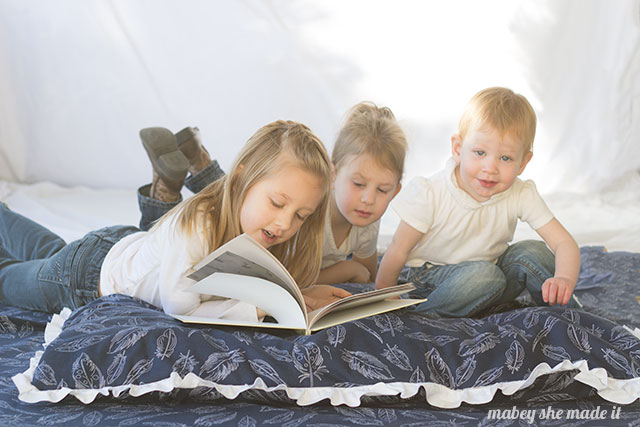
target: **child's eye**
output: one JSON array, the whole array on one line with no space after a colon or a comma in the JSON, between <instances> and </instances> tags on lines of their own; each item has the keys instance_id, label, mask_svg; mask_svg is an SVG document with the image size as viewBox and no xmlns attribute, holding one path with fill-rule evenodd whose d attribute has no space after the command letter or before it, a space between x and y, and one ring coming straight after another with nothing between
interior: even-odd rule
<instances>
[{"instance_id":1,"label":"child's eye","mask_svg":"<svg viewBox=\"0 0 640 427\"><path fill-rule=\"evenodd\" d=\"M273 200L271 200L272 205L277 208L282 208L283 206L284 205L280 204Z\"/></svg>"},{"instance_id":2,"label":"child's eye","mask_svg":"<svg viewBox=\"0 0 640 427\"><path fill-rule=\"evenodd\" d=\"M485 153L485 152L481 150L477 150L476 149L475 154L479 156L483 156Z\"/></svg>"},{"instance_id":3,"label":"child's eye","mask_svg":"<svg viewBox=\"0 0 640 427\"><path fill-rule=\"evenodd\" d=\"M357 187L364 187L364 184L359 182L354 181L353 184Z\"/></svg>"},{"instance_id":4,"label":"child's eye","mask_svg":"<svg viewBox=\"0 0 640 427\"><path fill-rule=\"evenodd\" d=\"M296 215L299 220L303 222L307 219L307 216L302 215L298 213Z\"/></svg>"},{"instance_id":5,"label":"child's eye","mask_svg":"<svg viewBox=\"0 0 640 427\"><path fill-rule=\"evenodd\" d=\"M510 161L511 159L511 157L504 155L506 156L501 156L501 160L506 161Z\"/></svg>"},{"instance_id":6,"label":"child's eye","mask_svg":"<svg viewBox=\"0 0 640 427\"><path fill-rule=\"evenodd\" d=\"M378 188L378 191L383 194L387 194L389 190L385 190L385 189Z\"/></svg>"}]
</instances>

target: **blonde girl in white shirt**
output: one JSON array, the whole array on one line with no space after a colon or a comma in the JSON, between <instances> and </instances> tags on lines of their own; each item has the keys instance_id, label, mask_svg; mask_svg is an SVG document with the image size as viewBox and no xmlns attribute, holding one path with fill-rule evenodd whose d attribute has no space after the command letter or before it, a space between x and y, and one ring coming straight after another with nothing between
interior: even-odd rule
<instances>
[{"instance_id":1,"label":"blonde girl in white shirt","mask_svg":"<svg viewBox=\"0 0 640 427\"><path fill-rule=\"evenodd\" d=\"M400 181L403 173L407 144L405 135L390 109L366 101L357 104L349 110L336 139L332 153L332 163L334 167L333 183L329 206L325 219L321 270L318 282L328 284L348 282L374 282L377 269L377 245L380 220L388 205L401 188ZM216 160L212 160L208 152L202 145L199 128L188 127L175 134L167 129L157 127L140 130L140 137L152 163L154 176L152 183L138 188L138 200L141 213L140 227L144 230L150 228L155 220L171 209L182 200L181 191L183 185L196 194L204 187L224 174ZM170 163L161 163L158 156L168 150L173 156Z\"/></svg>"},{"instance_id":2,"label":"blonde girl in white shirt","mask_svg":"<svg viewBox=\"0 0 640 427\"><path fill-rule=\"evenodd\" d=\"M91 232L81 239L67 244L58 236L27 218L12 211L4 203L0 207L0 302L39 311L58 312L64 307L77 308L102 295L118 293L136 297L162 308L166 313L253 320L264 315L258 308L235 300L214 299L186 291L193 281L185 277L201 259L221 245L242 233L250 235L279 259L301 286L308 306L316 308L349 293L330 286L314 286L320 269L323 221L328 199L331 172L329 158L321 141L304 125L289 121L276 121L261 128L249 139L227 175L209 185L195 196L182 202L164 216L147 232L131 226L114 226Z\"/></svg>"}]
</instances>

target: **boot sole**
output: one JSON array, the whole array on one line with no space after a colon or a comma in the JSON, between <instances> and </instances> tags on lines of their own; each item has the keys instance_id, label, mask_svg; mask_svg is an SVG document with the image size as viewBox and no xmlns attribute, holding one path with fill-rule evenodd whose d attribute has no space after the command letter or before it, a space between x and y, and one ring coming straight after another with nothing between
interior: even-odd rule
<instances>
[{"instance_id":1,"label":"boot sole","mask_svg":"<svg viewBox=\"0 0 640 427\"><path fill-rule=\"evenodd\" d=\"M191 139L195 136L198 129L197 127L187 127L175 134L175 135L178 147L179 147L187 141Z\"/></svg>"},{"instance_id":2,"label":"boot sole","mask_svg":"<svg viewBox=\"0 0 640 427\"><path fill-rule=\"evenodd\" d=\"M188 172L189 164L188 160L178 148L175 135L167 129L163 128L155 127L153 128L145 128L140 131L140 136L143 146L151 161L154 170L163 180L182 185L182 184Z\"/></svg>"}]
</instances>

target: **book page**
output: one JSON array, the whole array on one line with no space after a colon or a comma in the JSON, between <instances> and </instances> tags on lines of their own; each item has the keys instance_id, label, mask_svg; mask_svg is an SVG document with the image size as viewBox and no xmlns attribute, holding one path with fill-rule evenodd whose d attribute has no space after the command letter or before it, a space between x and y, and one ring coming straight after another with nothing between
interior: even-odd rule
<instances>
[{"instance_id":1,"label":"book page","mask_svg":"<svg viewBox=\"0 0 640 427\"><path fill-rule=\"evenodd\" d=\"M336 301L309 313L309 324L311 325L321 317L328 313L348 309L354 307L370 304L374 302L399 296L416 288L412 283L406 283L400 285L354 294Z\"/></svg>"},{"instance_id":2,"label":"book page","mask_svg":"<svg viewBox=\"0 0 640 427\"><path fill-rule=\"evenodd\" d=\"M247 302L265 311L276 320L281 327L300 329L306 329L306 313L302 311L296 299L283 287L270 281L257 277L217 272L192 285L187 291L208 295L215 295Z\"/></svg>"},{"instance_id":3,"label":"book page","mask_svg":"<svg viewBox=\"0 0 640 427\"><path fill-rule=\"evenodd\" d=\"M220 247L207 256L194 267L195 271L187 277L197 280L201 280L206 274L204 267L226 252L231 253L244 258L268 270L280 279L278 283L285 285L290 292L295 298L306 315L306 308L303 297L295 281L286 269L276 257L252 238L245 234L241 234ZM223 265L221 271L225 272L226 268Z\"/></svg>"},{"instance_id":4,"label":"book page","mask_svg":"<svg viewBox=\"0 0 640 427\"><path fill-rule=\"evenodd\" d=\"M190 275L188 277L199 281L214 273L219 272L262 278L278 285L291 294L295 300L296 296L290 289L282 279L269 270L254 262L236 254L231 252L224 252Z\"/></svg>"},{"instance_id":5,"label":"book page","mask_svg":"<svg viewBox=\"0 0 640 427\"><path fill-rule=\"evenodd\" d=\"M340 310L336 312L330 312L323 316L314 320L309 328L310 333L333 326L355 320L387 312L422 302L426 301L426 299L386 299L363 305L357 306L347 310Z\"/></svg>"},{"instance_id":6,"label":"book page","mask_svg":"<svg viewBox=\"0 0 640 427\"><path fill-rule=\"evenodd\" d=\"M281 329L296 330L302 333L305 333L306 329L290 325L281 325L277 323L259 322L253 322L238 320L213 318L198 316L194 316L171 314L169 315L185 323L189 323L209 325L224 326L255 327L260 328Z\"/></svg>"}]
</instances>

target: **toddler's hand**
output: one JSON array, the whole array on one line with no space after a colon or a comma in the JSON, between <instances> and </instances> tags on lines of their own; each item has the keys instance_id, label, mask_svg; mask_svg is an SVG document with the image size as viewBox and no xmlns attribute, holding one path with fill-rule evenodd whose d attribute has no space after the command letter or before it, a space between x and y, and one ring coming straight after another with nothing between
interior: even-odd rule
<instances>
[{"instance_id":1,"label":"toddler's hand","mask_svg":"<svg viewBox=\"0 0 640 427\"><path fill-rule=\"evenodd\" d=\"M567 305L572 294L575 284L571 284L570 280L560 277L552 277L545 281L542 287L542 294L543 300L552 306L556 303L563 305Z\"/></svg>"},{"instance_id":2,"label":"toddler's hand","mask_svg":"<svg viewBox=\"0 0 640 427\"><path fill-rule=\"evenodd\" d=\"M320 308L340 299L351 295L351 293L343 289L337 287L326 285L314 285L302 290L303 297L308 311L312 311Z\"/></svg>"}]
</instances>

